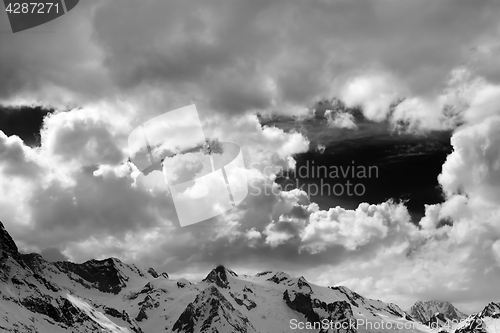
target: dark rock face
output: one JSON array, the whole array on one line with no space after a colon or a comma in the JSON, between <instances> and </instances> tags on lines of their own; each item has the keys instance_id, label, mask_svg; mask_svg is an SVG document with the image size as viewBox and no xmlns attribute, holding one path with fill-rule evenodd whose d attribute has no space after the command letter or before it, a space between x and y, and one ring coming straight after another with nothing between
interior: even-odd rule
<instances>
[{"instance_id":1,"label":"dark rock face","mask_svg":"<svg viewBox=\"0 0 500 333\"><path fill-rule=\"evenodd\" d=\"M245 306L247 310L251 310L257 306L257 305L253 300L249 299L246 293L244 295L243 293L243 298L242 298L235 294L230 292L231 297L235 300L237 304L241 306Z\"/></svg>"},{"instance_id":2,"label":"dark rock face","mask_svg":"<svg viewBox=\"0 0 500 333\"><path fill-rule=\"evenodd\" d=\"M154 270L155 269L151 267L151 269L150 267L147 271L152 277L157 278L159 277L159 274Z\"/></svg>"},{"instance_id":3,"label":"dark rock face","mask_svg":"<svg viewBox=\"0 0 500 333\"><path fill-rule=\"evenodd\" d=\"M364 298L360 295L345 287L341 286L336 286L334 287L330 287L330 289L338 291L345 295L349 300L350 303L354 306L360 306L360 305L365 303Z\"/></svg>"},{"instance_id":4,"label":"dark rock face","mask_svg":"<svg viewBox=\"0 0 500 333\"><path fill-rule=\"evenodd\" d=\"M136 321L141 322L143 320L148 319L148 317L144 309L141 309L135 319Z\"/></svg>"},{"instance_id":5,"label":"dark rock face","mask_svg":"<svg viewBox=\"0 0 500 333\"><path fill-rule=\"evenodd\" d=\"M433 327L438 327L447 322L447 319L443 313L436 313L435 315L431 316L431 317L428 321L424 323L426 326Z\"/></svg>"},{"instance_id":6,"label":"dark rock face","mask_svg":"<svg viewBox=\"0 0 500 333\"><path fill-rule=\"evenodd\" d=\"M61 323L68 327L72 326L76 323L81 323L89 319L87 315L81 311L65 298L59 298L55 300L56 306L53 303L51 298L47 296L43 296L36 298L26 298L21 301L21 304L29 310L33 312L45 315L51 318L56 322Z\"/></svg>"},{"instance_id":7,"label":"dark rock face","mask_svg":"<svg viewBox=\"0 0 500 333\"><path fill-rule=\"evenodd\" d=\"M290 280L290 276L288 274L281 272L277 272L279 273L276 273L271 277L266 280L272 282L280 285L281 282Z\"/></svg>"},{"instance_id":8,"label":"dark rock face","mask_svg":"<svg viewBox=\"0 0 500 333\"><path fill-rule=\"evenodd\" d=\"M254 276L258 277L272 273L272 271L264 271L262 272L258 273Z\"/></svg>"},{"instance_id":9,"label":"dark rock face","mask_svg":"<svg viewBox=\"0 0 500 333\"><path fill-rule=\"evenodd\" d=\"M84 285L89 285L96 288L101 291L108 293L117 294L126 286L120 275L119 270L116 266L117 259L111 258L103 260L91 260L81 264L77 264L70 262L60 262L54 263L58 268L72 278ZM73 273L79 277L72 277L69 273Z\"/></svg>"},{"instance_id":10,"label":"dark rock face","mask_svg":"<svg viewBox=\"0 0 500 333\"><path fill-rule=\"evenodd\" d=\"M2 266L5 271L6 269L2 262L5 262L8 257L10 257L17 262L21 267L25 267L24 263L21 256L18 251L18 248L14 241L10 235L6 230L2 222L0 220L0 280L4 274L2 274Z\"/></svg>"},{"instance_id":11,"label":"dark rock face","mask_svg":"<svg viewBox=\"0 0 500 333\"><path fill-rule=\"evenodd\" d=\"M0 250L5 251L11 253L16 253L19 251L18 250L17 246L12 238L6 230L2 222L0 220Z\"/></svg>"},{"instance_id":12,"label":"dark rock face","mask_svg":"<svg viewBox=\"0 0 500 333\"><path fill-rule=\"evenodd\" d=\"M107 314L116 318L120 318L120 320L123 316L123 313L113 308L112 308L105 306L103 308L105 314Z\"/></svg>"},{"instance_id":13,"label":"dark rock face","mask_svg":"<svg viewBox=\"0 0 500 333\"><path fill-rule=\"evenodd\" d=\"M247 317L233 307L229 301L225 298L215 286L210 286L199 293L194 301L189 304L176 322L173 327L173 331L186 333L205 332L218 332L217 327L230 327L229 331L237 333L251 333L256 332L252 325L249 321ZM194 331L199 325L202 329Z\"/></svg>"},{"instance_id":14,"label":"dark rock face","mask_svg":"<svg viewBox=\"0 0 500 333\"><path fill-rule=\"evenodd\" d=\"M228 270L223 266L219 265L209 273L205 279L203 279L204 282L215 283L218 287L223 288L228 288L229 286L228 274L236 277L238 275L237 274L229 270Z\"/></svg>"},{"instance_id":15,"label":"dark rock face","mask_svg":"<svg viewBox=\"0 0 500 333\"><path fill-rule=\"evenodd\" d=\"M25 264L34 272L40 273L43 267L46 262L40 254L36 253L32 253L28 254L21 254L21 256Z\"/></svg>"}]
</instances>

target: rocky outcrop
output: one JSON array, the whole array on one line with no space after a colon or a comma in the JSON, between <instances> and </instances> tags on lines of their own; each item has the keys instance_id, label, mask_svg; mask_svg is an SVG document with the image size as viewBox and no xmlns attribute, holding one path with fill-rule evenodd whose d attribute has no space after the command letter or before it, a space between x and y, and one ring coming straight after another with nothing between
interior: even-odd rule
<instances>
[{"instance_id":1,"label":"rocky outcrop","mask_svg":"<svg viewBox=\"0 0 500 333\"><path fill-rule=\"evenodd\" d=\"M95 288L106 293L118 294L126 285L127 278L121 276L120 271L116 264L120 262L117 258L109 258L102 260L90 260L81 264L78 264L70 262L56 262L55 264L62 272L67 273L70 277L88 288Z\"/></svg>"},{"instance_id":2,"label":"rocky outcrop","mask_svg":"<svg viewBox=\"0 0 500 333\"><path fill-rule=\"evenodd\" d=\"M216 286L209 286L198 294L195 300L188 305L172 328L174 332L190 333L201 332L207 332L250 333L257 332L246 316L232 306L230 302L223 296Z\"/></svg>"}]
</instances>

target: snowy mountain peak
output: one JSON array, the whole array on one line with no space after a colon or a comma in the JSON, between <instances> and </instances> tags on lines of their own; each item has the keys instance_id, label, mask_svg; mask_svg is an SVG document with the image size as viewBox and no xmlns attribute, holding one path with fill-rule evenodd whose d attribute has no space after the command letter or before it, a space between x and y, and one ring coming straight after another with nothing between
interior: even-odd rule
<instances>
[{"instance_id":1,"label":"snowy mountain peak","mask_svg":"<svg viewBox=\"0 0 500 333\"><path fill-rule=\"evenodd\" d=\"M430 301L418 301L412 306L410 310L410 314L413 318L422 323L427 324L431 322L447 321L448 320L453 321L457 321L463 319L468 316L457 309L450 303L445 301L440 301L432 300Z\"/></svg>"},{"instance_id":2,"label":"snowy mountain peak","mask_svg":"<svg viewBox=\"0 0 500 333\"><path fill-rule=\"evenodd\" d=\"M176 322L173 327L174 332L192 333L196 332L245 333L257 332L246 316L236 309L233 306L216 287L212 285L206 288L199 293L194 301L189 304Z\"/></svg>"},{"instance_id":3,"label":"snowy mountain peak","mask_svg":"<svg viewBox=\"0 0 500 333\"><path fill-rule=\"evenodd\" d=\"M230 276L235 277L239 276L236 273L228 269L221 265L219 265L210 272L203 281L205 282L212 283L216 284L218 287L223 288L228 288L229 284L229 280L228 277Z\"/></svg>"},{"instance_id":4,"label":"snowy mountain peak","mask_svg":"<svg viewBox=\"0 0 500 333\"><path fill-rule=\"evenodd\" d=\"M500 317L500 303L498 303L490 302L482 311L480 314L481 316L486 317L484 316L493 317Z\"/></svg>"},{"instance_id":5,"label":"snowy mountain peak","mask_svg":"<svg viewBox=\"0 0 500 333\"><path fill-rule=\"evenodd\" d=\"M454 332L455 333L484 332L498 332L498 327L500 327L500 303L496 303L490 302L482 311L474 314L470 316L465 320L458 325Z\"/></svg>"}]
</instances>

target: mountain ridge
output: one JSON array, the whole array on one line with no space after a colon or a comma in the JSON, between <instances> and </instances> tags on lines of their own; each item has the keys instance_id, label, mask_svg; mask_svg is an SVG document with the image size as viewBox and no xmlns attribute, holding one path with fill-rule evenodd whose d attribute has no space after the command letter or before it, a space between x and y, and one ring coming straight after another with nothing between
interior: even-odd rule
<instances>
[{"instance_id":1,"label":"mountain ridge","mask_svg":"<svg viewBox=\"0 0 500 333\"><path fill-rule=\"evenodd\" d=\"M0 331L49 333L66 332L100 332L141 333L168 332L184 333L207 332L249 333L258 332L289 332L293 323L312 324L331 323L325 326L315 326L316 332L376 332L372 325L409 325L410 329L391 329L406 332L432 332L429 328L417 321L395 304L366 298L344 286L324 287L312 284L302 276L295 278L284 272L276 271L265 271L252 276L240 275L221 265L215 267L201 282L193 283L185 279L170 279L166 273L159 274L152 268L145 270L113 258L98 260L90 260L80 264L65 261L49 262L38 254L20 254L14 241L0 222L0 279L3 283L0 287ZM493 302L489 311L484 310L480 318L489 318L500 311ZM312 332L298 324L298 332ZM463 326L457 333L465 333ZM363 323L354 327L352 322Z\"/></svg>"}]
</instances>

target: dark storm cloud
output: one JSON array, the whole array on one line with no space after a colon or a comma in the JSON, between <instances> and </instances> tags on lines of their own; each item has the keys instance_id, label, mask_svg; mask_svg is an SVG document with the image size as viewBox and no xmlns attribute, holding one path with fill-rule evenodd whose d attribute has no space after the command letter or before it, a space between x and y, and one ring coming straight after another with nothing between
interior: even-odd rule
<instances>
[{"instance_id":1,"label":"dark storm cloud","mask_svg":"<svg viewBox=\"0 0 500 333\"><path fill-rule=\"evenodd\" d=\"M491 59L496 47L499 3L495 1L442 1L430 3L423 1L300 1L225 1L221 0L172 2L152 1L145 5L122 0L83 4L67 15L33 30L51 29L54 33L7 35L0 43L0 72L5 79L0 94L7 100L15 96L33 97L45 103L76 103L112 96L120 91L139 93L155 88L177 94L182 99L197 99L220 111L239 112L255 109L283 108L287 105L311 106L319 99L337 94L347 79L374 71L391 74L404 95L437 95L446 86L451 70L461 66L494 76L498 69L493 60L477 62L476 59Z\"/></svg>"},{"instance_id":2,"label":"dark storm cloud","mask_svg":"<svg viewBox=\"0 0 500 333\"><path fill-rule=\"evenodd\" d=\"M483 1L476 3L461 0L426 3L419 1L317 1L269 2L221 1L169 3L155 2L146 7L130 2L106 2L94 17L95 38L105 51L105 64L119 84L125 87L131 87L146 83L164 83L175 89L192 89L192 94L208 99L214 107L229 111L243 111L249 109L266 109L275 100L307 105L316 97L330 93L335 80L357 74L362 70L373 69L391 72L405 83L411 94L438 94L444 87L451 70L467 62L470 49L495 32L500 5L496 2ZM275 88L264 89L271 81ZM146 16L148 25L141 24Z\"/></svg>"}]
</instances>

